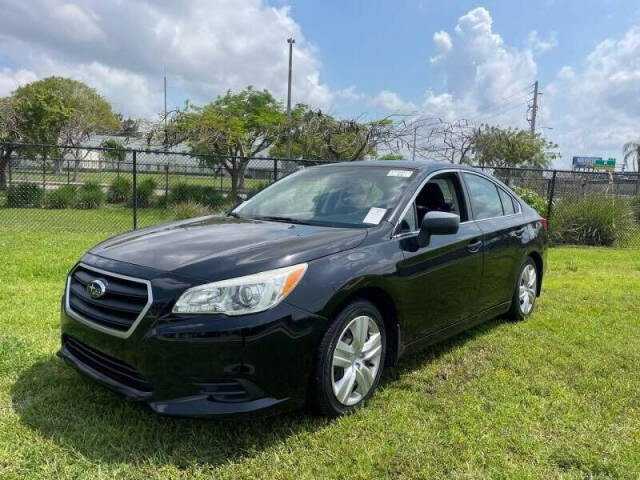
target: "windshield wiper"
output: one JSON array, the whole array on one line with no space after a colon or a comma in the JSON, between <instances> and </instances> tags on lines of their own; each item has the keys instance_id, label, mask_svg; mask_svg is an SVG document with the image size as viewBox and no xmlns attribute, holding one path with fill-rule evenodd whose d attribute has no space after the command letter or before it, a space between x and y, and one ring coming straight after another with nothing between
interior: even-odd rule
<instances>
[{"instance_id":1,"label":"windshield wiper","mask_svg":"<svg viewBox=\"0 0 640 480\"><path fill-rule=\"evenodd\" d=\"M278 216L256 216L252 219L280 222L307 225L317 225L317 223L309 221L302 220L290 217Z\"/></svg>"}]
</instances>

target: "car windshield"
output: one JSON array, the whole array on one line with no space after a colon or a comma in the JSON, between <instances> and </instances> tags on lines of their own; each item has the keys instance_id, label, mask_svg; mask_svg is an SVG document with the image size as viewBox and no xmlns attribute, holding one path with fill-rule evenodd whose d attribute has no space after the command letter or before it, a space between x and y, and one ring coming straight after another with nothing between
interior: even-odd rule
<instances>
[{"instance_id":1,"label":"car windshield","mask_svg":"<svg viewBox=\"0 0 640 480\"><path fill-rule=\"evenodd\" d=\"M379 224L388 212L392 210L415 173L413 169L403 168L377 166L328 166L307 168L282 179L259 193L236 208L232 214L247 218L341 227L364 228Z\"/></svg>"}]
</instances>

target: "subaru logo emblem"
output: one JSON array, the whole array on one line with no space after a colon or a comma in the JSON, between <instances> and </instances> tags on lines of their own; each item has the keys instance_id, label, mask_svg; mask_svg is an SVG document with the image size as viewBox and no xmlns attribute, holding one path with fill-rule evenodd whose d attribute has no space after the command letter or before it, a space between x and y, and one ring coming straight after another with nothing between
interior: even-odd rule
<instances>
[{"instance_id":1,"label":"subaru logo emblem","mask_svg":"<svg viewBox=\"0 0 640 480\"><path fill-rule=\"evenodd\" d=\"M96 299L100 298L105 295L107 286L105 282L101 280L98 279L90 281L86 288L87 291L92 298Z\"/></svg>"}]
</instances>

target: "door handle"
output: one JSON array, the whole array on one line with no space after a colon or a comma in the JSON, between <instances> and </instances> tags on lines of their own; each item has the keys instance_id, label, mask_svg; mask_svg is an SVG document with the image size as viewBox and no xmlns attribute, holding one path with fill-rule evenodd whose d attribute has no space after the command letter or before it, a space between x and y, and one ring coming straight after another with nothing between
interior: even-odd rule
<instances>
[{"instance_id":1,"label":"door handle","mask_svg":"<svg viewBox=\"0 0 640 480\"><path fill-rule=\"evenodd\" d=\"M514 236L519 238L520 237L523 235L526 229L527 228L523 227L521 228L512 232Z\"/></svg>"},{"instance_id":2,"label":"door handle","mask_svg":"<svg viewBox=\"0 0 640 480\"><path fill-rule=\"evenodd\" d=\"M472 253L477 253L480 249L482 245L482 241L478 239L477 239L470 241L470 242L467 247L468 251Z\"/></svg>"}]
</instances>

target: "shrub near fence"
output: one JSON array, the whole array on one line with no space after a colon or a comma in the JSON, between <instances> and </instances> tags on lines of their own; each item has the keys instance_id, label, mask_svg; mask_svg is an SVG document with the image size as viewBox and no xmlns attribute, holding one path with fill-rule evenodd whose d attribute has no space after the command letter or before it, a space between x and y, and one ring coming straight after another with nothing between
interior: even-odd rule
<instances>
[{"instance_id":1,"label":"shrub near fence","mask_svg":"<svg viewBox=\"0 0 640 480\"><path fill-rule=\"evenodd\" d=\"M7 173L8 189L0 194L0 207L21 208L20 212L8 212L0 228L12 228L12 221L18 228L63 229L73 227L75 231L81 231L84 222L75 220L73 209L105 208L99 215L106 231L122 231L207 211L214 212L231 206L239 200L231 194L231 178L221 163L225 159L194 155L182 152L125 150L122 162L111 162L104 155L104 149L93 147L80 147L82 160L77 166L73 159L43 159L33 155L37 148L31 145L29 157L14 156L9 163ZM577 243L640 247L640 174L609 173L482 167L485 173L493 175L515 190L523 199L549 220L551 235L555 243ZM252 196L277 179L303 168L321 163L317 161L252 158L246 166L244 185L236 191L242 199ZM69 222L59 221L65 215L69 216ZM54 214L53 209L68 209ZM133 202L134 189L138 194Z\"/></svg>"}]
</instances>

